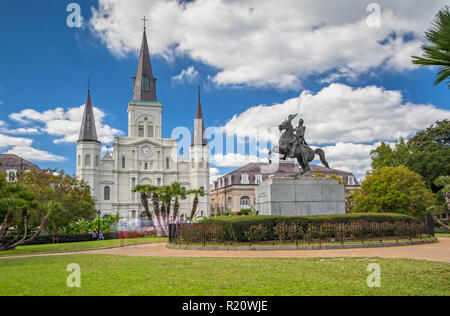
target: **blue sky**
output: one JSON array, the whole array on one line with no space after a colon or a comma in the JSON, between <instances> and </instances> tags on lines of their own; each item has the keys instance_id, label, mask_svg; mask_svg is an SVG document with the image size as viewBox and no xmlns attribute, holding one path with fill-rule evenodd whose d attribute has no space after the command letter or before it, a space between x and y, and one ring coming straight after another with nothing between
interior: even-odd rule
<instances>
[{"instance_id":1,"label":"blue sky","mask_svg":"<svg viewBox=\"0 0 450 316\"><path fill-rule=\"evenodd\" d=\"M435 70L414 68L407 57L409 52L418 52L423 33L443 1L432 1L425 7L412 8L408 3L401 5L380 1L382 27L369 29L364 23L371 13L366 10L367 3L348 0L333 13L306 0L298 9L297 2L286 0L286 7L294 6L288 11L280 5L275 11L267 1L224 2L199 0L182 4L167 0L95 1L78 1L83 19L82 28L68 28L66 7L71 1L50 0L46 1L0 1L0 34L2 45L0 51L0 140L0 153L16 153L35 162L43 168L57 168L75 173L75 154L74 129L86 98L87 78L90 74L93 104L102 111L101 121L104 140L112 140L112 136L127 133L127 106L132 94L131 77L135 74L144 14L151 18L149 40L154 74L158 79L158 98L163 104L163 137L170 137L172 130L180 125L192 128L196 105L197 86L202 85L202 102L206 125L234 129L239 136L252 136L235 128L239 126L257 127L264 124L275 126L292 111L299 109L307 127L307 141L328 150L330 165L362 175L368 168L370 150L380 141L394 142L399 136L407 136L439 119L450 118L449 90L446 85L432 86ZM213 174L223 174L245 163L241 161L213 164ZM184 70L192 75L177 81ZM342 113L361 113L352 119ZM359 29L368 34L361 40ZM256 158L265 160L263 151ZM276 134L267 138L276 139Z\"/></svg>"}]
</instances>

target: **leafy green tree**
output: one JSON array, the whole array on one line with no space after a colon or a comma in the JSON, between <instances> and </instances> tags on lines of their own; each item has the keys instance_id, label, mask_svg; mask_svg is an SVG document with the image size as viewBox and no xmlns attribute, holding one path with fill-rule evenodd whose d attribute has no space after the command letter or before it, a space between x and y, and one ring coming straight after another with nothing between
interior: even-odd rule
<instances>
[{"instance_id":1,"label":"leafy green tree","mask_svg":"<svg viewBox=\"0 0 450 316\"><path fill-rule=\"evenodd\" d=\"M25 185L34 193L39 204L44 205L51 201L59 203L62 208L57 212L53 214L48 223L48 229L57 235L59 229L64 227L74 220L79 219L94 219L96 213L95 204L90 192L90 187L83 181L78 179L74 176L66 174L62 171L52 170L49 169L42 172L38 172L34 170L22 174L19 178L19 183ZM41 209L40 214L37 218L38 223L46 213Z\"/></svg>"},{"instance_id":2,"label":"leafy green tree","mask_svg":"<svg viewBox=\"0 0 450 316\"><path fill-rule=\"evenodd\" d=\"M12 250L19 246L26 244L34 240L47 226L53 216L57 217L62 211L62 207L59 203L52 201L48 201L44 203L40 204L37 199L35 193L25 185L15 183L3 185L2 190L2 195L0 199L0 209L4 215L2 226L0 233L0 251L8 250ZM38 225L32 223L38 218L41 218ZM13 233L12 239L8 238L11 232Z\"/></svg>"},{"instance_id":3,"label":"leafy green tree","mask_svg":"<svg viewBox=\"0 0 450 316\"><path fill-rule=\"evenodd\" d=\"M371 152L372 164L371 162L372 169L378 169L389 166L392 167L396 167L402 165L407 165L408 161L412 154L412 150L408 145L402 137L396 144L394 150L386 143L382 142L381 145Z\"/></svg>"},{"instance_id":4,"label":"leafy green tree","mask_svg":"<svg viewBox=\"0 0 450 316\"><path fill-rule=\"evenodd\" d=\"M424 178L402 165L398 167L384 167L378 170L371 171L361 185L361 189L356 191L353 195L354 203L354 207L353 212L365 212L400 213L420 218L427 215L427 209L436 203L436 198L432 191L427 189Z\"/></svg>"},{"instance_id":5,"label":"leafy green tree","mask_svg":"<svg viewBox=\"0 0 450 316\"><path fill-rule=\"evenodd\" d=\"M450 210L450 176L442 176L438 178L437 178L434 183L440 190L439 189L438 195L440 202L444 205L446 210Z\"/></svg>"},{"instance_id":6,"label":"leafy green tree","mask_svg":"<svg viewBox=\"0 0 450 316\"><path fill-rule=\"evenodd\" d=\"M413 56L413 63L423 66L438 66L439 70L436 76L434 83L436 85L448 79L450 75L450 14L449 7L447 5L439 11L434 20L432 26L425 34L425 38L430 42L421 46L424 52L423 57ZM450 88L450 81L447 86Z\"/></svg>"},{"instance_id":7,"label":"leafy green tree","mask_svg":"<svg viewBox=\"0 0 450 316\"><path fill-rule=\"evenodd\" d=\"M394 167L404 165L411 170L420 174L425 178L428 187L437 193L438 189L434 184L435 179L440 176L450 174L450 120L439 121L427 128L417 133L406 142L401 138L393 150L389 145L383 143L377 148L371 152L372 164L372 169L375 170L385 167Z\"/></svg>"},{"instance_id":8,"label":"leafy green tree","mask_svg":"<svg viewBox=\"0 0 450 316\"><path fill-rule=\"evenodd\" d=\"M450 120L444 118L444 120L436 122L427 128L423 130L416 133L408 142L412 147L419 150L424 149L430 145L438 145L435 147L446 147L450 146Z\"/></svg>"},{"instance_id":9,"label":"leafy green tree","mask_svg":"<svg viewBox=\"0 0 450 316\"><path fill-rule=\"evenodd\" d=\"M426 179L427 187L431 188L436 193L439 189L434 183L437 178L441 176L450 174L450 145L449 147L434 145L430 145L423 150L415 150L408 161L406 165L409 169L420 174Z\"/></svg>"}]
</instances>

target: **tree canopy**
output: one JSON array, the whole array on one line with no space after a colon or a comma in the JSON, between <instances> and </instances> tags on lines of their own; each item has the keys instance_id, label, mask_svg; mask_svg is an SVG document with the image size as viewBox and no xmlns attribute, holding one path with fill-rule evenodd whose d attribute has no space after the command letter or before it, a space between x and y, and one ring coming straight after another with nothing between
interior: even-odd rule
<instances>
[{"instance_id":1,"label":"tree canopy","mask_svg":"<svg viewBox=\"0 0 450 316\"><path fill-rule=\"evenodd\" d=\"M377 148L371 152L372 163L371 165L373 170L377 170L384 167L396 167L402 165L419 174L425 178L428 188L431 188L435 193L440 189L433 183L438 177L443 176L450 175L450 120L438 121L429 127L417 133L407 141L401 138L393 148L385 143L383 143Z\"/></svg>"},{"instance_id":2,"label":"tree canopy","mask_svg":"<svg viewBox=\"0 0 450 316\"><path fill-rule=\"evenodd\" d=\"M436 203L436 198L432 191L428 189L422 176L410 170L404 166L396 167L384 167L378 170L371 171L361 185L361 189L356 191L353 196L355 202L353 212L368 212L399 213L409 215L419 218L427 215L427 209Z\"/></svg>"},{"instance_id":3,"label":"tree canopy","mask_svg":"<svg viewBox=\"0 0 450 316\"><path fill-rule=\"evenodd\" d=\"M37 172L33 170L25 173L19 178L19 183L28 187L36 196L37 201L42 205L50 201L56 202L60 204L62 208L59 212L54 214L50 219L48 227L51 231L57 233L58 229L62 228L77 219L93 219L96 213L95 204L90 192L90 188L85 182L63 172L48 169L42 172Z\"/></svg>"}]
</instances>

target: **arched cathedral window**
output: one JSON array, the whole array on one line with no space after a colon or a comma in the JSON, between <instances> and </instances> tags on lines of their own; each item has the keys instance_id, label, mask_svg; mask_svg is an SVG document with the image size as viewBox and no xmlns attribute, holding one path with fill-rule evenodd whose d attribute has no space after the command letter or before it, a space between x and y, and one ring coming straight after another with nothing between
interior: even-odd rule
<instances>
[{"instance_id":1,"label":"arched cathedral window","mask_svg":"<svg viewBox=\"0 0 450 316\"><path fill-rule=\"evenodd\" d=\"M148 125L147 133L147 137L154 137L154 126L151 124Z\"/></svg>"},{"instance_id":2,"label":"arched cathedral window","mask_svg":"<svg viewBox=\"0 0 450 316\"><path fill-rule=\"evenodd\" d=\"M90 155L86 155L85 158L85 165L86 167L90 167L91 165L91 157Z\"/></svg>"},{"instance_id":3,"label":"arched cathedral window","mask_svg":"<svg viewBox=\"0 0 450 316\"><path fill-rule=\"evenodd\" d=\"M110 199L110 188L109 186L105 186L104 189L104 199L105 201L109 201Z\"/></svg>"}]
</instances>

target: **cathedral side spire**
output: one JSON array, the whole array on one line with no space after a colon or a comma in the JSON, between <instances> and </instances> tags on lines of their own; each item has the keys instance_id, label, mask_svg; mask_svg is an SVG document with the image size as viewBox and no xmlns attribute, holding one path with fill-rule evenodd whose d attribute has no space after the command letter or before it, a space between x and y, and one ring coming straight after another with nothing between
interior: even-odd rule
<instances>
[{"instance_id":1,"label":"cathedral side spire","mask_svg":"<svg viewBox=\"0 0 450 316\"><path fill-rule=\"evenodd\" d=\"M96 128L94 115L93 108L91 100L90 92L90 88L88 88L88 93L86 102L84 110L82 122L78 141L94 141L98 142Z\"/></svg>"},{"instance_id":2,"label":"cathedral side spire","mask_svg":"<svg viewBox=\"0 0 450 316\"><path fill-rule=\"evenodd\" d=\"M207 143L205 136L205 128L203 115L202 110L201 102L200 89L200 85L198 88L198 102L194 126L194 131L192 139L192 145L206 145Z\"/></svg>"},{"instance_id":3,"label":"cathedral side spire","mask_svg":"<svg viewBox=\"0 0 450 316\"><path fill-rule=\"evenodd\" d=\"M148 47L145 22L148 20L144 17L144 27L139 59L136 75L134 78L133 99L135 101L144 101L157 102L156 85L156 79L153 75L150 55Z\"/></svg>"}]
</instances>

